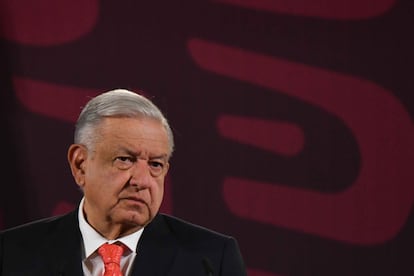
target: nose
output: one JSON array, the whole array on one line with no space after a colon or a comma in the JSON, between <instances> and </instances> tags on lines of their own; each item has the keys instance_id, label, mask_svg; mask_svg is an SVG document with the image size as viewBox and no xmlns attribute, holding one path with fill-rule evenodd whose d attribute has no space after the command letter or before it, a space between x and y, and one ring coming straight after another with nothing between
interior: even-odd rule
<instances>
[{"instance_id":1,"label":"nose","mask_svg":"<svg viewBox=\"0 0 414 276\"><path fill-rule=\"evenodd\" d=\"M131 172L130 185L136 187L140 190L148 188L151 184L152 180L152 177L150 173L150 168L149 168L147 160L139 159L138 159L135 164L131 168Z\"/></svg>"}]
</instances>

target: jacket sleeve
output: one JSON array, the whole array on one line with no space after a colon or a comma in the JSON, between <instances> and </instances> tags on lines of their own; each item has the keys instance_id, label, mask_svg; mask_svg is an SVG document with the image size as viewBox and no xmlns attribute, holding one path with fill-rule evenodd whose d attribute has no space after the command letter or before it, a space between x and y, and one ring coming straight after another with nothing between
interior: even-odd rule
<instances>
[{"instance_id":1,"label":"jacket sleeve","mask_svg":"<svg viewBox=\"0 0 414 276\"><path fill-rule=\"evenodd\" d=\"M247 275L245 266L239 246L237 242L234 238L229 238L226 243L224 249L220 272L219 275L224 276L245 276Z\"/></svg>"}]
</instances>

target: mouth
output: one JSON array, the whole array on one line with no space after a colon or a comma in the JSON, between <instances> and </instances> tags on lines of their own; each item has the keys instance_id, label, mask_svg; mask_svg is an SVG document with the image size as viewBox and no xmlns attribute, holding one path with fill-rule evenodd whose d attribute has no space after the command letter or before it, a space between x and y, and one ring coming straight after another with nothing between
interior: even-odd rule
<instances>
[{"instance_id":1,"label":"mouth","mask_svg":"<svg viewBox=\"0 0 414 276\"><path fill-rule=\"evenodd\" d=\"M121 201L124 200L130 202L134 202L143 204L147 204L146 203L143 199L131 196L132 197L125 197L120 199Z\"/></svg>"}]
</instances>

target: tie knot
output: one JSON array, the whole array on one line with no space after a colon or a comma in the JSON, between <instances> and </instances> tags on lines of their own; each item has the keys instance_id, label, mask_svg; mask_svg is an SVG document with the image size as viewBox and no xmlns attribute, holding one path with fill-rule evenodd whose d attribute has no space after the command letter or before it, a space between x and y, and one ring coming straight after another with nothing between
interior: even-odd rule
<instances>
[{"instance_id":1,"label":"tie knot","mask_svg":"<svg viewBox=\"0 0 414 276\"><path fill-rule=\"evenodd\" d=\"M105 264L111 263L120 264L121 257L123 253L123 247L119 245L115 244L111 244L105 243L99 247L98 252L102 258Z\"/></svg>"}]
</instances>

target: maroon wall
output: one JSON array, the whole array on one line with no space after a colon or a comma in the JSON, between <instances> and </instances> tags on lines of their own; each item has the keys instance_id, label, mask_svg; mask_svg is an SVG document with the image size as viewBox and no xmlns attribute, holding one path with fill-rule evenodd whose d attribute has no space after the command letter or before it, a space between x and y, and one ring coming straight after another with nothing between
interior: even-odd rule
<instances>
[{"instance_id":1,"label":"maroon wall","mask_svg":"<svg viewBox=\"0 0 414 276\"><path fill-rule=\"evenodd\" d=\"M177 146L167 183L163 211L234 236L238 239L251 276L320 275L413 275L414 221L413 203L414 195L414 73L414 2L410 0L284 0L149 1L45 0L0 0L0 83L1 95L2 155L0 194L0 229L50 215L63 213L76 206L81 195L72 179L66 159L66 149L72 141L74 122L81 107L92 95L114 88L142 89L164 110L174 129Z\"/></svg>"}]
</instances>

